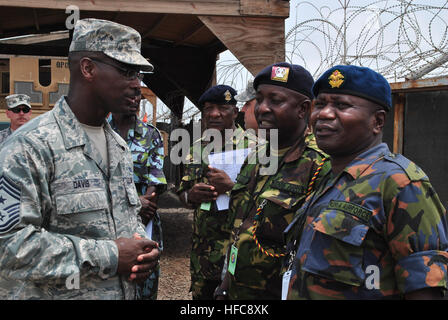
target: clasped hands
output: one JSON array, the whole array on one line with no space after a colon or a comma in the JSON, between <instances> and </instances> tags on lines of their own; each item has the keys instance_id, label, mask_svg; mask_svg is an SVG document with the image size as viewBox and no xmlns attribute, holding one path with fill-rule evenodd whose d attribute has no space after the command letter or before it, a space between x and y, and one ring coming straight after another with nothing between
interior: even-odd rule
<instances>
[{"instance_id":1,"label":"clasped hands","mask_svg":"<svg viewBox=\"0 0 448 320\"><path fill-rule=\"evenodd\" d=\"M119 257L117 273L123 275L127 276L129 281L141 282L148 278L158 264L160 253L157 242L144 238L135 233L133 238L118 238L115 242L118 248L119 253Z\"/></svg>"}]
</instances>

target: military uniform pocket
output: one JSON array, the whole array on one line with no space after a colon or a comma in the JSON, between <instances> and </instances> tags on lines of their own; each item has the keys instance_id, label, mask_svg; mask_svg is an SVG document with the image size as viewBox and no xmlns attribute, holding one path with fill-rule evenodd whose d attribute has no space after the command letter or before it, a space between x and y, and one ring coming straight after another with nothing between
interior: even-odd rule
<instances>
[{"instance_id":1,"label":"military uniform pocket","mask_svg":"<svg viewBox=\"0 0 448 320\"><path fill-rule=\"evenodd\" d=\"M137 192L135 188L134 182L132 177L124 177L123 179L124 185L126 192L127 198L130 205L133 206L137 205L139 201L139 197Z\"/></svg>"},{"instance_id":2,"label":"military uniform pocket","mask_svg":"<svg viewBox=\"0 0 448 320\"><path fill-rule=\"evenodd\" d=\"M85 190L87 191L68 194L60 194L55 196L56 213L53 219L49 222L49 230L66 234L75 234L78 236L95 238L96 239L109 238L113 231L113 227L108 218L108 205L106 192L103 190Z\"/></svg>"},{"instance_id":3,"label":"military uniform pocket","mask_svg":"<svg viewBox=\"0 0 448 320\"><path fill-rule=\"evenodd\" d=\"M347 212L337 209L327 207L311 224L306 227L301 246L305 247L304 254L306 257L302 269L313 274L327 278L353 286L359 286L363 284L365 278L365 274L363 266L363 256L364 250L362 245L369 229L368 223Z\"/></svg>"},{"instance_id":4,"label":"military uniform pocket","mask_svg":"<svg viewBox=\"0 0 448 320\"><path fill-rule=\"evenodd\" d=\"M57 213L61 215L65 215L69 214L89 212L98 210L107 209L107 200L106 196L105 191L94 191L88 190L90 191L67 194L59 195L55 197L56 207Z\"/></svg>"}]
</instances>

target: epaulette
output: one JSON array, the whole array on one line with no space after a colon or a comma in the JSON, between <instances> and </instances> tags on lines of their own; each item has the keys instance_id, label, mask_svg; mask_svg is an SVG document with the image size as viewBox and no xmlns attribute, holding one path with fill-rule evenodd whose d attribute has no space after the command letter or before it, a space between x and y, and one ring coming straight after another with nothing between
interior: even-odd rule
<instances>
[{"instance_id":1,"label":"epaulette","mask_svg":"<svg viewBox=\"0 0 448 320\"><path fill-rule=\"evenodd\" d=\"M412 181L416 181L429 180L429 179L423 170L414 163L402 155L400 154L399 154L390 153L386 155L385 154L384 159L392 162L396 164L402 168L408 176L408 178Z\"/></svg>"}]
</instances>

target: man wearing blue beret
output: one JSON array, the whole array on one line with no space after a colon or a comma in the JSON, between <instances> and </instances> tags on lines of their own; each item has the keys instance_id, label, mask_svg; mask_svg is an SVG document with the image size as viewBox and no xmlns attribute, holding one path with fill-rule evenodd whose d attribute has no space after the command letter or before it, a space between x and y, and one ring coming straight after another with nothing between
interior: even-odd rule
<instances>
[{"instance_id":1,"label":"man wearing blue beret","mask_svg":"<svg viewBox=\"0 0 448 320\"><path fill-rule=\"evenodd\" d=\"M382 133L387 113L392 107L390 86L384 77L369 68L339 65L325 71L312 88L316 97L311 119L318 146L331 157L332 170L324 177L324 182L298 211L293 221L285 231L290 240L291 269L288 294L289 299L441 299L447 287L447 275L448 249L446 211L426 175L416 164L399 154L392 154L382 139Z\"/></svg>"},{"instance_id":2,"label":"man wearing blue beret","mask_svg":"<svg viewBox=\"0 0 448 320\"><path fill-rule=\"evenodd\" d=\"M225 250L230 237L230 229L225 223L227 219L228 210L219 210L216 201L218 195L230 193L234 183L224 171L209 166L204 160L213 148L208 147L212 144L206 136L208 132L219 132L220 136L219 141L222 148L217 147L216 152L246 148L255 144L252 135L246 135L243 129L234 125L238 112L235 97L237 93L232 87L225 85L217 85L207 90L199 99L199 107L202 112L202 119L206 131L201 139L195 143L200 143L200 153L196 155L194 145L190 150L185 167L185 174L182 179L178 193L181 199L187 206L195 208L194 217L193 240L190 262L192 298L196 300L212 300L215 288L219 285L226 252ZM226 130L231 130L233 138L226 140ZM202 161L197 159L202 157Z\"/></svg>"}]
</instances>

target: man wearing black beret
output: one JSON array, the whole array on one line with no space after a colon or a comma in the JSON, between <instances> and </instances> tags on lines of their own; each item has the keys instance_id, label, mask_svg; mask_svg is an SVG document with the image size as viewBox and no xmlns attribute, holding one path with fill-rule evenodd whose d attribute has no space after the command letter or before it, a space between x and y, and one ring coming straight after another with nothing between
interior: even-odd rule
<instances>
[{"instance_id":1,"label":"man wearing black beret","mask_svg":"<svg viewBox=\"0 0 448 320\"><path fill-rule=\"evenodd\" d=\"M213 299L213 292L220 282L227 244L230 237L230 230L225 224L227 217L228 210L218 210L216 203L218 195L229 193L234 183L224 171L208 166L204 159L207 159L208 153L214 148L208 148L211 144L206 137L207 132L220 132L219 142L222 149L213 151L218 152L243 148L254 145L256 141L249 141L242 128L235 125L235 120L238 113L235 97L237 93L232 87L225 85L217 85L207 90L199 99L199 107L202 112L202 119L206 130L202 139L196 143L201 143L200 154L196 154L193 146L190 151L185 168L185 174L182 179L178 193L181 199L187 206L195 208L192 250L190 260L191 279L192 283L191 287L193 299L208 300ZM227 140L226 130L231 130L233 137Z\"/></svg>"},{"instance_id":2,"label":"man wearing black beret","mask_svg":"<svg viewBox=\"0 0 448 320\"><path fill-rule=\"evenodd\" d=\"M324 72L314 85L313 92L316 96L311 118L318 146L331 157L332 170L326 176L322 184L298 212L295 219L287 229L293 234L291 252L296 253L291 268L288 299L440 299L447 288L447 275L448 249L446 211L426 175L416 164L399 154L392 154L382 139L382 133L387 113L392 106L390 86L386 79L375 71L365 67L338 65Z\"/></svg>"},{"instance_id":3,"label":"man wearing black beret","mask_svg":"<svg viewBox=\"0 0 448 320\"><path fill-rule=\"evenodd\" d=\"M313 95L311 89L314 81L310 73L301 66L284 63L277 63L262 70L254 79L254 87L256 91L256 99L255 114L259 129L267 131L268 146L271 151L271 160L277 162L276 166L268 165L274 170L266 170L266 165L262 163L263 149L249 155L237 178L237 182L231 192L229 219L233 225L231 242L228 251L228 266L224 280L216 292L216 296L228 296L230 300L281 299L281 261L286 253L284 245L282 230L292 221L294 212L302 205L308 193L318 185L322 177L329 169L329 162L322 161L325 156L313 142L313 136L306 136L307 124ZM252 161L253 157L260 160Z\"/></svg>"}]
</instances>

